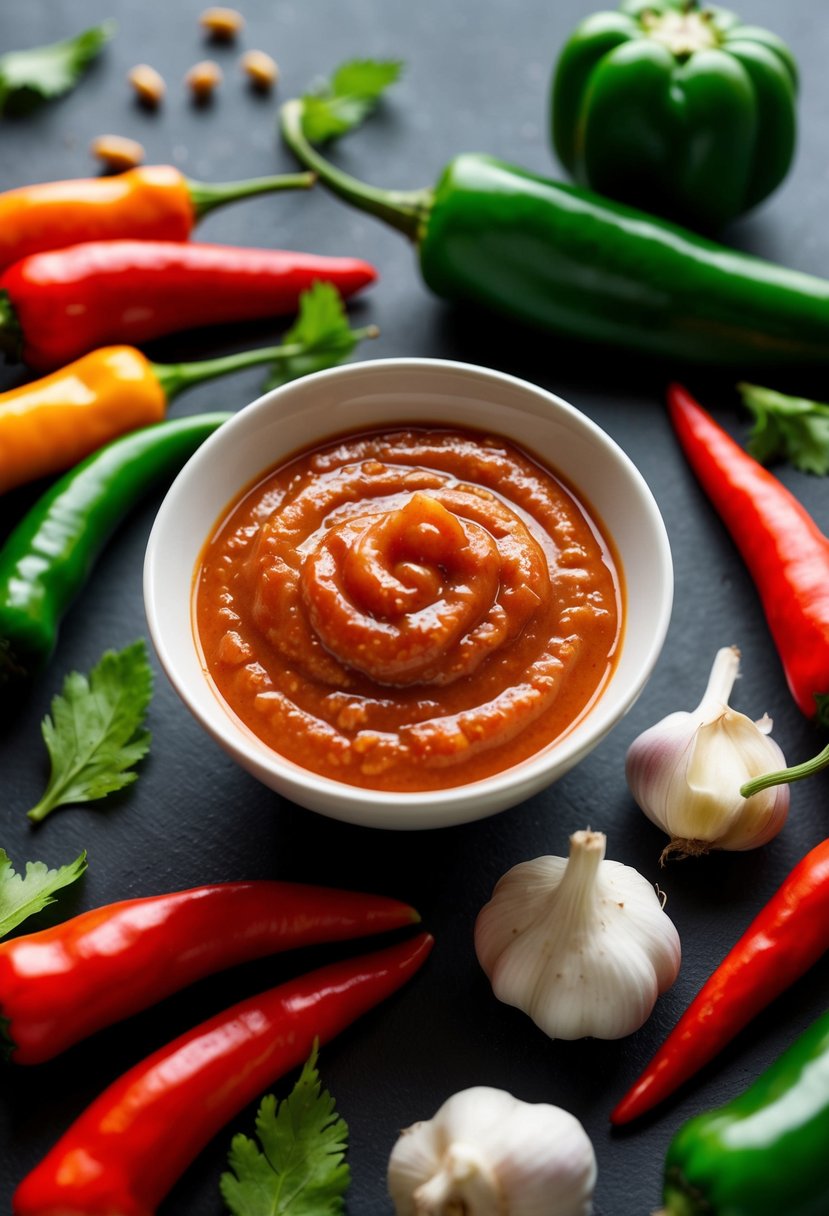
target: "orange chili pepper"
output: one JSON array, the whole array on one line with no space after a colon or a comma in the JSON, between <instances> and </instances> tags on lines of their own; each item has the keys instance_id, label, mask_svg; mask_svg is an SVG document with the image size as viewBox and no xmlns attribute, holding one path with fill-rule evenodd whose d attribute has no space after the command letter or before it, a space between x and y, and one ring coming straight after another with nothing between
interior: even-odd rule
<instances>
[{"instance_id":1,"label":"orange chili pepper","mask_svg":"<svg viewBox=\"0 0 829 1216\"><path fill-rule=\"evenodd\" d=\"M124 238L179 241L187 239L196 222L214 208L244 197L281 190L310 187L316 178L310 173L273 176L240 182L212 184L190 181L171 165L138 167L115 176L68 180L27 186L0 193L0 270L27 255L93 240Z\"/></svg>"},{"instance_id":2,"label":"orange chili pepper","mask_svg":"<svg viewBox=\"0 0 829 1216\"><path fill-rule=\"evenodd\" d=\"M0 494L40 477L66 470L119 435L159 421L172 398L186 388L212 378L252 366L277 361L287 353L285 346L268 347L198 362L169 365L153 364L135 347L120 345L100 348L38 380L0 394Z\"/></svg>"}]
</instances>

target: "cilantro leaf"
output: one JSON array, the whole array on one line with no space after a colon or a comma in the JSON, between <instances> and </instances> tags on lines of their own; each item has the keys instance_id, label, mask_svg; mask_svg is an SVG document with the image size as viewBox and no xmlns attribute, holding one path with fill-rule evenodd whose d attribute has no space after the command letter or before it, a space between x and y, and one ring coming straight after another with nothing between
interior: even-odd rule
<instances>
[{"instance_id":1,"label":"cilantro leaf","mask_svg":"<svg viewBox=\"0 0 829 1216\"><path fill-rule=\"evenodd\" d=\"M55 892L77 880L87 867L85 851L73 862L54 870L50 869L42 862L27 862L24 875L16 874L6 851L0 848L0 937L4 937L26 919L55 901Z\"/></svg>"},{"instance_id":2,"label":"cilantro leaf","mask_svg":"<svg viewBox=\"0 0 829 1216\"><path fill-rule=\"evenodd\" d=\"M316 1044L291 1093L280 1103L272 1094L263 1097L256 1119L256 1133L259 1143L241 1134L234 1136L228 1158L231 1171L223 1174L220 1180L221 1194L232 1216L337 1216L344 1211L343 1196L350 1182L350 1168L344 1160L349 1129L343 1119L336 1113L333 1100L327 1091L322 1091L317 1069L318 1048Z\"/></svg>"},{"instance_id":3,"label":"cilantro leaf","mask_svg":"<svg viewBox=\"0 0 829 1216\"><path fill-rule=\"evenodd\" d=\"M754 424L748 439L748 451L763 464L777 458L787 459L799 470L818 475L829 474L829 405L804 398L792 397L764 387L744 383L737 386L744 404L754 416Z\"/></svg>"},{"instance_id":4,"label":"cilantro leaf","mask_svg":"<svg viewBox=\"0 0 829 1216\"><path fill-rule=\"evenodd\" d=\"M86 30L71 38L47 45L19 51L13 51L0 56L0 115L6 110L20 112L30 109L44 100L60 96L70 90L77 84L84 69L98 54L114 33L114 23L108 21Z\"/></svg>"},{"instance_id":5,"label":"cilantro leaf","mask_svg":"<svg viewBox=\"0 0 829 1216\"><path fill-rule=\"evenodd\" d=\"M359 125L375 107L386 88L399 79L403 66L400 60L352 60L341 65L330 79L302 98L303 108L302 126L306 138L315 144L337 138Z\"/></svg>"},{"instance_id":6,"label":"cilantro leaf","mask_svg":"<svg viewBox=\"0 0 829 1216\"><path fill-rule=\"evenodd\" d=\"M51 760L51 776L42 798L28 813L30 819L40 821L59 805L97 800L132 783L138 776L131 769L149 750L150 734L141 727L151 697L153 677L144 641L140 640L119 652L107 651L88 677L74 671L66 677L61 695L53 697L51 712L42 722L42 732Z\"/></svg>"},{"instance_id":7,"label":"cilantro leaf","mask_svg":"<svg viewBox=\"0 0 829 1216\"><path fill-rule=\"evenodd\" d=\"M283 343L284 355L275 361L265 386L268 390L310 373L334 366L350 355L360 340L377 336L378 330L373 326L357 329L350 328L341 296L331 283L317 280L311 288L301 294L297 319L284 336Z\"/></svg>"}]
</instances>

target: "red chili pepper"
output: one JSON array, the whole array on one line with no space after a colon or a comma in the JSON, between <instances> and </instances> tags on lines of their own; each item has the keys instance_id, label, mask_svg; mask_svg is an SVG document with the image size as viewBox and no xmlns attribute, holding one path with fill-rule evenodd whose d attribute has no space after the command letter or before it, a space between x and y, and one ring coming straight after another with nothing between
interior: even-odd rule
<instances>
[{"instance_id":1,"label":"red chili pepper","mask_svg":"<svg viewBox=\"0 0 829 1216\"><path fill-rule=\"evenodd\" d=\"M318 1038L323 1044L406 982L424 962L434 941L429 934L422 935L382 951L325 967L231 1007L148 1057L117 1080L76 1120L45 1158L19 1186L12 1201L15 1216L151 1216L186 1166L231 1117L287 1071L303 1063Z\"/></svg>"},{"instance_id":2,"label":"red chili pepper","mask_svg":"<svg viewBox=\"0 0 829 1216\"><path fill-rule=\"evenodd\" d=\"M0 340L34 369L46 370L62 365L92 349L115 342L138 345L150 339L182 329L292 313L296 310L300 295L318 280L330 281L346 298L377 278L373 266L352 258L332 258L297 252L178 242L116 240L83 243L22 258L0 275Z\"/></svg>"},{"instance_id":3,"label":"red chili pepper","mask_svg":"<svg viewBox=\"0 0 829 1216\"><path fill-rule=\"evenodd\" d=\"M160 896L120 902L92 910L46 930L0 943L0 1014L14 1063L35 1064L53 1057L90 1034L151 1005L199 979L233 965L276 952L323 942L347 940L418 922L418 913L407 905L385 897L289 883L262 881L205 886Z\"/></svg>"},{"instance_id":4,"label":"red chili pepper","mask_svg":"<svg viewBox=\"0 0 829 1216\"><path fill-rule=\"evenodd\" d=\"M750 1020L811 967L829 947L829 839L816 847L795 867L702 988L645 1070L609 1116L613 1124L620 1125L636 1119L664 1100L722 1050Z\"/></svg>"},{"instance_id":5,"label":"red chili pepper","mask_svg":"<svg viewBox=\"0 0 829 1216\"><path fill-rule=\"evenodd\" d=\"M733 441L680 385L672 385L668 391L669 414L685 455L743 557L757 589L792 694L803 713L829 726L829 540L794 496L780 482Z\"/></svg>"},{"instance_id":6,"label":"red chili pepper","mask_svg":"<svg viewBox=\"0 0 829 1216\"><path fill-rule=\"evenodd\" d=\"M167 240L186 240L196 222L216 207L250 196L288 189L311 187L315 175L305 173L218 184L194 182L184 177L179 170L170 165L140 166L116 175L33 184L0 193L0 269L29 254L86 241L120 238Z\"/></svg>"}]
</instances>

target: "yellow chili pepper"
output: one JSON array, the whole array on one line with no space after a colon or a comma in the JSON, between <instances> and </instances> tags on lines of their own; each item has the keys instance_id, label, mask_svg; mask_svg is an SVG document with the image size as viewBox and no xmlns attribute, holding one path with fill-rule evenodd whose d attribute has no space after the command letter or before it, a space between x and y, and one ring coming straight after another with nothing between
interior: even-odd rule
<instances>
[{"instance_id":1,"label":"yellow chili pepper","mask_svg":"<svg viewBox=\"0 0 829 1216\"><path fill-rule=\"evenodd\" d=\"M274 363L305 352L301 343L290 343L195 362L166 365L152 363L136 348L124 345L99 348L47 376L0 395L0 493L42 477L68 469L119 435L160 421L171 399L184 389L214 377L259 364ZM355 330L357 340L372 331Z\"/></svg>"},{"instance_id":2,"label":"yellow chili pepper","mask_svg":"<svg viewBox=\"0 0 829 1216\"><path fill-rule=\"evenodd\" d=\"M135 347L113 346L97 350L43 378L0 395L0 493L24 483L68 468L114 437L163 418L168 399L151 363Z\"/></svg>"}]
</instances>

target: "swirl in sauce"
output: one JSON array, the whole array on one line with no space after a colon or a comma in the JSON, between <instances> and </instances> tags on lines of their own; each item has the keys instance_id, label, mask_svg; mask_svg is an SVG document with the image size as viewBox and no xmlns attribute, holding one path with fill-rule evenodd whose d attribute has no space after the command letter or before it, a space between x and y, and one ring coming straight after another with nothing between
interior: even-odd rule
<instances>
[{"instance_id":1,"label":"swirl in sauce","mask_svg":"<svg viewBox=\"0 0 829 1216\"><path fill-rule=\"evenodd\" d=\"M559 739L592 705L610 674L621 627L621 585L608 542L584 508L554 474L499 437L433 428L358 435L296 457L267 476L235 504L202 555L196 581L195 628L209 673L228 706L267 745L301 766L349 784L389 790L423 790L458 785L508 768Z\"/></svg>"}]
</instances>

